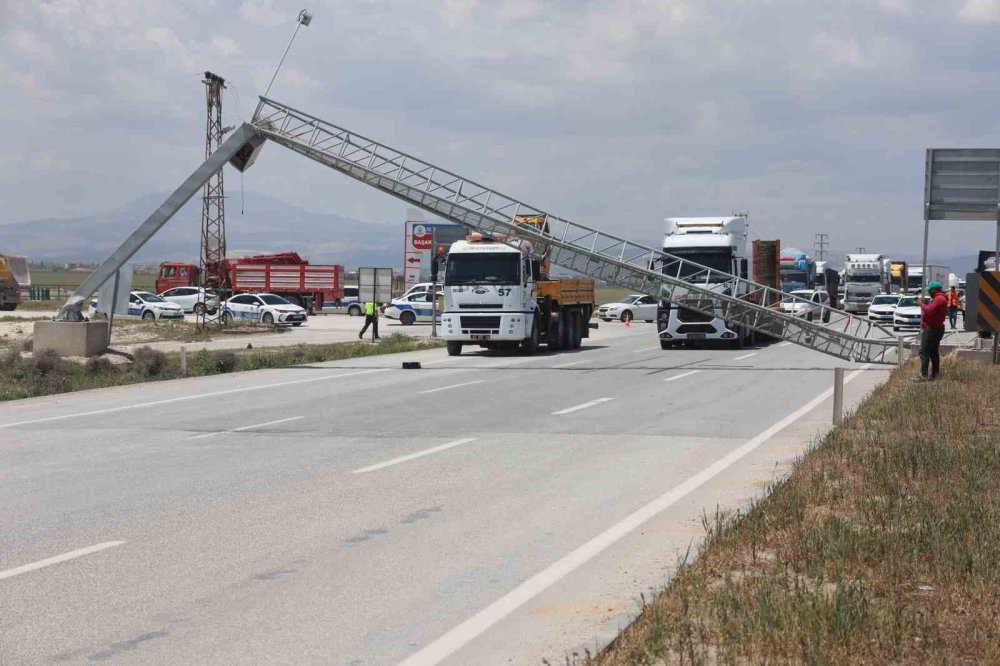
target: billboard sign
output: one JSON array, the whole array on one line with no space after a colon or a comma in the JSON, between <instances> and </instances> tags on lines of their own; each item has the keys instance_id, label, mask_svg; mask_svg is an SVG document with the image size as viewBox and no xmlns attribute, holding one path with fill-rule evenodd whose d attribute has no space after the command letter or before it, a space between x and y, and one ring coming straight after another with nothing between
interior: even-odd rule
<instances>
[{"instance_id":1,"label":"billboard sign","mask_svg":"<svg viewBox=\"0 0 1000 666\"><path fill-rule=\"evenodd\" d=\"M466 228L460 225L448 223L431 223L418 220L405 221L404 244L404 288L408 289L421 282L430 281L431 256L434 244L451 246L450 244L465 237L467 233Z\"/></svg>"}]
</instances>

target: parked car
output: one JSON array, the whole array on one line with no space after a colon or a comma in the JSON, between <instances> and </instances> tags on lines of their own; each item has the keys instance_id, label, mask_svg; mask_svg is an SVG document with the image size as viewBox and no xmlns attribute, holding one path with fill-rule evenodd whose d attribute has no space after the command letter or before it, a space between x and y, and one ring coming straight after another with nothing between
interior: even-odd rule
<instances>
[{"instance_id":1,"label":"parked car","mask_svg":"<svg viewBox=\"0 0 1000 666\"><path fill-rule=\"evenodd\" d=\"M267 293L258 294L239 294L227 300L223 306L222 321L228 325L236 321L244 321L257 322L267 325L285 325L298 326L307 321L307 314L304 308L293 304L282 297Z\"/></svg>"},{"instance_id":2,"label":"parked car","mask_svg":"<svg viewBox=\"0 0 1000 666\"><path fill-rule=\"evenodd\" d=\"M131 291L129 297L128 312L123 316L140 318L145 321L154 321L164 319L183 320L184 314L183 308L177 304L166 301L155 294L143 291ZM97 305L95 300L93 307L96 309Z\"/></svg>"},{"instance_id":3,"label":"parked car","mask_svg":"<svg viewBox=\"0 0 1000 666\"><path fill-rule=\"evenodd\" d=\"M425 283L418 283L412 286L397 299L393 300L398 300L404 298L420 293L430 293L433 283L427 282ZM440 281L437 286L437 291L441 293L443 285Z\"/></svg>"},{"instance_id":4,"label":"parked car","mask_svg":"<svg viewBox=\"0 0 1000 666\"><path fill-rule=\"evenodd\" d=\"M220 303L218 295L213 290L207 290L201 287L176 287L165 291L159 294L160 298L180 305L185 311L200 314L205 311L212 315L218 310Z\"/></svg>"},{"instance_id":5,"label":"parked car","mask_svg":"<svg viewBox=\"0 0 1000 666\"><path fill-rule=\"evenodd\" d=\"M601 305L598 309L597 316L604 321L608 322L614 319L618 319L624 322L628 319L641 319L651 323L656 319L657 302L655 298L641 294L631 294L617 302Z\"/></svg>"},{"instance_id":6,"label":"parked car","mask_svg":"<svg viewBox=\"0 0 1000 666\"><path fill-rule=\"evenodd\" d=\"M873 298L868 307L868 317L870 321L877 322L893 322L893 314L900 299L900 295L890 294L880 294Z\"/></svg>"},{"instance_id":7,"label":"parked car","mask_svg":"<svg viewBox=\"0 0 1000 666\"><path fill-rule=\"evenodd\" d=\"M399 320L403 325L411 325L418 322L431 323L432 315L431 293L425 291L394 299L390 305L383 311L387 318ZM443 309L443 294L438 293L438 319Z\"/></svg>"},{"instance_id":8,"label":"parked car","mask_svg":"<svg viewBox=\"0 0 1000 666\"><path fill-rule=\"evenodd\" d=\"M353 286L345 286L343 289L343 297L340 303L340 307L345 308L349 316L360 316L363 312L363 307L359 300L359 287Z\"/></svg>"},{"instance_id":9,"label":"parked car","mask_svg":"<svg viewBox=\"0 0 1000 666\"><path fill-rule=\"evenodd\" d=\"M780 308L782 312L805 318L809 321L813 321L823 306L830 308L830 294L824 290L796 290L791 292L781 301ZM824 324L830 321L830 312L828 308L823 313L822 317Z\"/></svg>"},{"instance_id":10,"label":"parked car","mask_svg":"<svg viewBox=\"0 0 1000 666\"><path fill-rule=\"evenodd\" d=\"M903 329L919 328L921 323L921 310L916 296L904 296L899 298L893 314L893 330L896 331Z\"/></svg>"}]
</instances>

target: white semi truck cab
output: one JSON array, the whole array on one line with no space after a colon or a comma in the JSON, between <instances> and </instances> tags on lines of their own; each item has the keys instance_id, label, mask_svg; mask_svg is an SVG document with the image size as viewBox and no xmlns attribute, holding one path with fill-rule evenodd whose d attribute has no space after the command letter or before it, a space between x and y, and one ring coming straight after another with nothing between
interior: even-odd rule
<instances>
[{"instance_id":1,"label":"white semi truck cab","mask_svg":"<svg viewBox=\"0 0 1000 666\"><path fill-rule=\"evenodd\" d=\"M844 278L844 308L846 312L863 314L867 313L868 305L876 295L884 292L888 293L891 273L891 263L887 256L876 254L847 254L845 259Z\"/></svg>"}]
</instances>

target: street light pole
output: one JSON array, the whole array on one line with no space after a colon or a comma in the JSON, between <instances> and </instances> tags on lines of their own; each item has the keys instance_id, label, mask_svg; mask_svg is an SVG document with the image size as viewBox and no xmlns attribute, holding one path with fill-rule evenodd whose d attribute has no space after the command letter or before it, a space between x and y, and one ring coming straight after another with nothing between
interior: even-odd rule
<instances>
[{"instance_id":1,"label":"street light pole","mask_svg":"<svg viewBox=\"0 0 1000 666\"><path fill-rule=\"evenodd\" d=\"M282 55L277 67L263 95L266 98L285 59L300 28L300 27L310 25L313 16L305 9L302 9L299 13L295 30L285 50Z\"/></svg>"}]
</instances>

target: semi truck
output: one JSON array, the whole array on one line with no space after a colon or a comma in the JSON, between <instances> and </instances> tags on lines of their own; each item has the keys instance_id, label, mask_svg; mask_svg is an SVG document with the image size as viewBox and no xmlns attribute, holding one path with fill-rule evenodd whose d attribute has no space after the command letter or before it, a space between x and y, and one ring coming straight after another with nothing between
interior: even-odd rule
<instances>
[{"instance_id":1,"label":"semi truck","mask_svg":"<svg viewBox=\"0 0 1000 666\"><path fill-rule=\"evenodd\" d=\"M530 241L501 237L491 238L475 233L450 245L445 264L444 290L444 310L438 330L450 356L461 355L463 347L473 345L487 349L519 349L525 354L534 355L543 343L550 351L580 348L582 339L589 337L590 319L595 308L595 282L586 278L550 278L548 257L536 255ZM546 229L545 215L515 217L515 223Z\"/></svg>"},{"instance_id":2,"label":"semi truck","mask_svg":"<svg viewBox=\"0 0 1000 666\"><path fill-rule=\"evenodd\" d=\"M220 271L222 284L220 297L224 299L235 293L272 293L283 297L295 304L305 308L311 313L327 304L331 306L340 302L343 297L344 267L339 265L312 265L295 251L225 259ZM156 287L158 294L173 287L196 286L200 284L199 267L194 264L179 262L164 262L160 266L156 281Z\"/></svg>"},{"instance_id":3,"label":"semi truck","mask_svg":"<svg viewBox=\"0 0 1000 666\"><path fill-rule=\"evenodd\" d=\"M787 293L798 290L814 289L817 274L816 263L807 253L797 248L790 247L781 249L780 263L781 279L781 290Z\"/></svg>"},{"instance_id":4,"label":"semi truck","mask_svg":"<svg viewBox=\"0 0 1000 666\"><path fill-rule=\"evenodd\" d=\"M747 278L751 259L747 220L745 214L727 217L701 217L667 218L662 252L721 272ZM661 348L665 350L673 346L697 341L728 344L738 347L752 338L752 331L744 330L722 319L685 307L685 300L675 303L663 299L657 309L657 323ZM688 264L665 261L661 269L664 274L674 275L690 281L708 285L710 289L724 290L729 288L721 274L717 284L702 270ZM778 288L779 275L777 245L760 245L761 251L771 257L770 261L755 261L755 267L759 267L771 275L755 275L754 279ZM740 298L746 294L735 294Z\"/></svg>"},{"instance_id":5,"label":"semi truck","mask_svg":"<svg viewBox=\"0 0 1000 666\"><path fill-rule=\"evenodd\" d=\"M895 261L891 261L890 276L890 293L905 293L908 288L908 278L910 269L906 261Z\"/></svg>"},{"instance_id":6,"label":"semi truck","mask_svg":"<svg viewBox=\"0 0 1000 666\"><path fill-rule=\"evenodd\" d=\"M888 293L890 273L890 259L884 255L870 254L847 254L845 258L844 281L845 290L844 295L844 310L850 313L866 314L869 304L874 297L880 293Z\"/></svg>"},{"instance_id":7,"label":"semi truck","mask_svg":"<svg viewBox=\"0 0 1000 666\"><path fill-rule=\"evenodd\" d=\"M824 290L829 294L831 307L838 309L842 308L842 304L840 298L840 272L830 267L827 261L816 261L816 271L815 288Z\"/></svg>"},{"instance_id":8,"label":"semi truck","mask_svg":"<svg viewBox=\"0 0 1000 666\"><path fill-rule=\"evenodd\" d=\"M21 300L21 290L31 286L30 273L26 258L22 256L8 255L0 255L0 311L12 311L16 309Z\"/></svg>"},{"instance_id":9,"label":"semi truck","mask_svg":"<svg viewBox=\"0 0 1000 666\"><path fill-rule=\"evenodd\" d=\"M907 292L914 293L921 289L925 283L929 283L933 281L938 281L943 285L947 285L947 281L950 274L950 269L946 266L927 264L928 276L926 282L923 280L924 270L923 265L913 265L909 270L907 284Z\"/></svg>"}]
</instances>

